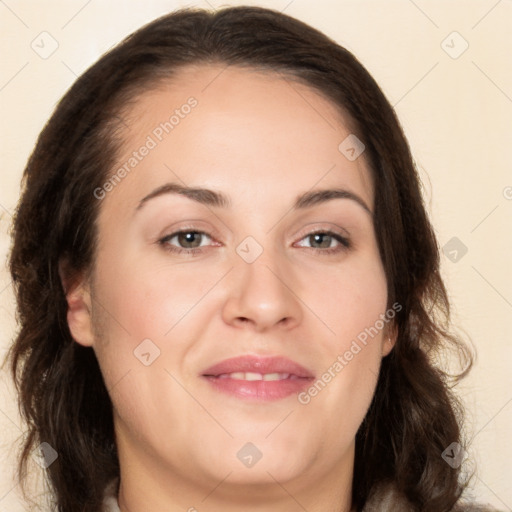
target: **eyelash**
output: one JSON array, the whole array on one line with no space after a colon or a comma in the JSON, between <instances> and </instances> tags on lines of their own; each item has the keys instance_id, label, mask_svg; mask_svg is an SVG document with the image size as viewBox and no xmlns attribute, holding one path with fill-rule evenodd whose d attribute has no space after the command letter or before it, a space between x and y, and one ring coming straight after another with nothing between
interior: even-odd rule
<instances>
[{"instance_id":1,"label":"eyelash","mask_svg":"<svg viewBox=\"0 0 512 512\"><path fill-rule=\"evenodd\" d=\"M205 235L211 239L213 238L205 232L192 229L182 229L184 230L177 231L158 240L158 243L167 251L177 254L185 253L191 256L199 255L203 252L203 248L182 248L171 245L167 242L180 234L188 234L193 233L199 235ZM317 234L327 235L339 242L340 246L327 248L323 249L311 247L305 247L323 255L333 255L341 252L346 251L352 247L351 242L346 238L335 232L327 230L316 230L304 236L301 240Z\"/></svg>"}]
</instances>

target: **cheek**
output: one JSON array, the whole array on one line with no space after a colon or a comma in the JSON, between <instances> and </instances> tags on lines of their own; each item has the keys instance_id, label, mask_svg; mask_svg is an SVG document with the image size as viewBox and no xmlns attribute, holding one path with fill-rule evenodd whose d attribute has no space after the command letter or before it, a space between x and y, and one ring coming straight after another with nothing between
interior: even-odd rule
<instances>
[{"instance_id":1,"label":"cheek","mask_svg":"<svg viewBox=\"0 0 512 512\"><path fill-rule=\"evenodd\" d=\"M312 276L310 282L319 283L326 283L322 286L309 286L307 293L308 299L311 304L316 304L315 308L321 318L334 334L324 338L329 344L332 350L343 351L348 349L352 340L358 337L363 338L365 332L377 323L378 330L382 332L382 326L379 320L385 312L387 301L387 284L384 270L380 261L373 252L367 252L353 257L337 268L319 269L318 273ZM373 330L373 338L377 338Z\"/></svg>"},{"instance_id":2,"label":"cheek","mask_svg":"<svg viewBox=\"0 0 512 512\"><path fill-rule=\"evenodd\" d=\"M98 258L97 291L99 305L94 321L101 326L101 336L96 344L95 349L107 386L121 390L117 383L122 381L127 386L127 379L138 383L138 392L128 391L126 399L132 403L142 392L142 383L149 385L148 397L154 389L165 389L171 393L181 391L164 370L178 371L184 375L186 368L187 354L194 351L195 343L204 333L204 329L211 316L218 312L219 304L210 304L211 296L205 297L205 293L216 285L223 274L206 268L198 269L186 264L178 265L151 265L139 258L127 258L127 250L122 261L102 255ZM140 396L140 407L145 408L144 396Z\"/></svg>"},{"instance_id":3,"label":"cheek","mask_svg":"<svg viewBox=\"0 0 512 512\"><path fill-rule=\"evenodd\" d=\"M96 313L94 320L100 328L101 337L95 347L98 361L117 414L124 424L128 425L131 432L144 432L145 439L162 437L154 418L171 418L186 410L201 417L201 411L193 408L194 403L177 381L170 374L175 374L176 367L183 359L192 339L199 329L197 319L201 308L195 308L210 285L206 276L195 275L194 279L190 279L190 271L184 267L157 267L149 265L136 258L127 258L126 253L122 261L100 256L98 260ZM166 426L166 433L181 439L187 434L178 422ZM212 283L219 279L209 276ZM188 336L183 336L184 328L187 329ZM190 329L193 323L195 331Z\"/></svg>"},{"instance_id":4,"label":"cheek","mask_svg":"<svg viewBox=\"0 0 512 512\"><path fill-rule=\"evenodd\" d=\"M141 258L124 258L122 262L105 259L101 263L101 272L98 276L98 293L111 318L109 323L112 330L113 338L125 338L128 332L133 339L153 338L161 340L166 338L175 327L190 315L194 315L194 310L201 302L206 290L212 288L219 279L217 272L188 265L150 265Z\"/></svg>"},{"instance_id":5,"label":"cheek","mask_svg":"<svg viewBox=\"0 0 512 512\"><path fill-rule=\"evenodd\" d=\"M299 400L306 407L311 407L310 415L321 417L328 415L330 430L338 434L328 441L335 444L341 450L345 449L347 440L352 439L364 418L375 391L382 355L383 328L387 323L381 319L386 318L387 292L387 284L383 267L374 252L354 259L334 272L330 271L328 276L316 275L314 281L328 283L328 288L311 288L307 299L321 314L321 318L333 332L319 338L322 352L323 372Z\"/></svg>"}]
</instances>

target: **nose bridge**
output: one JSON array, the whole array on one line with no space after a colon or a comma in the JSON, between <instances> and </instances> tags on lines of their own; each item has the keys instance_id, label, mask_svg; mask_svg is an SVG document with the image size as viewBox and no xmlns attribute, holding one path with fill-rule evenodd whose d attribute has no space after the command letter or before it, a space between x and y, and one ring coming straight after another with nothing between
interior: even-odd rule
<instances>
[{"instance_id":1,"label":"nose bridge","mask_svg":"<svg viewBox=\"0 0 512 512\"><path fill-rule=\"evenodd\" d=\"M285 295L287 275L291 275L291 269L287 268L284 255L274 248L267 245L256 259L251 262L244 260L240 265L240 274L244 284L244 289L252 289L252 293L260 293L264 296L267 295L269 300L276 300L278 296Z\"/></svg>"},{"instance_id":2,"label":"nose bridge","mask_svg":"<svg viewBox=\"0 0 512 512\"><path fill-rule=\"evenodd\" d=\"M236 250L238 260L232 278L235 282L225 308L226 320L232 322L240 319L252 321L260 330L281 322L292 323L300 322L301 314L300 302L293 291L294 285L294 274L286 259L286 255L271 243L271 237L267 238L265 245L261 244L252 237L247 237L238 246Z\"/></svg>"}]
</instances>

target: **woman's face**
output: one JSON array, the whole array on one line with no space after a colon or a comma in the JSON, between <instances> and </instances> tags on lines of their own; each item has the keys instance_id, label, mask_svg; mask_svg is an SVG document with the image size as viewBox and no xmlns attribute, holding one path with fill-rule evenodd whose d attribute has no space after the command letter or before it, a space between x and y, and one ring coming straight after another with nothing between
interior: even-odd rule
<instances>
[{"instance_id":1,"label":"woman's face","mask_svg":"<svg viewBox=\"0 0 512 512\"><path fill-rule=\"evenodd\" d=\"M373 396L381 359L393 346L382 326L387 304L387 287L374 232L372 180L363 152L333 104L309 88L273 74L211 65L184 69L164 87L141 96L124 116L124 142L113 179L95 193L101 203L98 221L99 241L93 284L69 299L68 323L77 342L94 347L114 408L114 420L122 469L193 483L195 489L211 489L219 483L288 483L287 490L352 474L355 435ZM336 190L344 192L318 195L319 191Z\"/></svg>"}]
</instances>

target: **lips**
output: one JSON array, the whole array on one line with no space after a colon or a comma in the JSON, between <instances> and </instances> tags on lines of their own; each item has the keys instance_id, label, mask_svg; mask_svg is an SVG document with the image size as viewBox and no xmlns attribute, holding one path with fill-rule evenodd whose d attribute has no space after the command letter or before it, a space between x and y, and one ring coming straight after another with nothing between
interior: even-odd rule
<instances>
[{"instance_id":1,"label":"lips","mask_svg":"<svg viewBox=\"0 0 512 512\"><path fill-rule=\"evenodd\" d=\"M261 357L246 355L225 360L209 368L203 372L203 376L210 376L217 377L237 373L270 374L278 373L292 375L298 378L314 378L313 374L302 366L287 358L283 357Z\"/></svg>"},{"instance_id":2,"label":"lips","mask_svg":"<svg viewBox=\"0 0 512 512\"><path fill-rule=\"evenodd\" d=\"M236 396L243 399L270 400L277 400L299 392L314 379L313 373L294 361L284 357L262 357L246 355L225 360L206 369L201 376L211 384L215 390Z\"/></svg>"}]
</instances>

